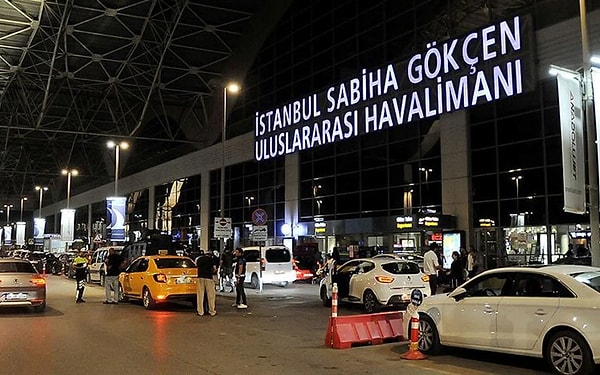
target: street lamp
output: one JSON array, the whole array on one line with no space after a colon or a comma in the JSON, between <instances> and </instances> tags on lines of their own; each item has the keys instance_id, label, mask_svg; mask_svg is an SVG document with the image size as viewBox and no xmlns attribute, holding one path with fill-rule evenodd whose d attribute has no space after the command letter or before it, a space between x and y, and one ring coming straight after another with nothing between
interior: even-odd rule
<instances>
[{"instance_id":1,"label":"street lamp","mask_svg":"<svg viewBox=\"0 0 600 375\"><path fill-rule=\"evenodd\" d=\"M429 173L433 171L431 168L424 168L422 167L418 170L425 173L425 183L428 184L428 177Z\"/></svg>"},{"instance_id":2,"label":"street lamp","mask_svg":"<svg viewBox=\"0 0 600 375\"><path fill-rule=\"evenodd\" d=\"M77 176L78 174L78 170L74 169L70 170L64 169L62 171L62 175L66 175L67 177L67 202L66 207L68 210L70 206L69 204L70 200L71 184L71 177L73 176Z\"/></svg>"},{"instance_id":3,"label":"street lamp","mask_svg":"<svg viewBox=\"0 0 600 375\"><path fill-rule=\"evenodd\" d=\"M39 190L39 218L41 218L41 213L43 196L43 192L48 190L48 187L36 186L35 188L38 192Z\"/></svg>"},{"instance_id":4,"label":"street lamp","mask_svg":"<svg viewBox=\"0 0 600 375\"><path fill-rule=\"evenodd\" d=\"M119 167L119 159L120 149L124 149L124 150L129 148L129 144L127 142L123 141L119 143L117 143L111 140L107 142L107 147L110 148L115 148L115 175L114 196L118 196L118 187Z\"/></svg>"},{"instance_id":5,"label":"street lamp","mask_svg":"<svg viewBox=\"0 0 600 375\"><path fill-rule=\"evenodd\" d=\"M515 181L516 189L516 196L517 212L517 216L519 213L519 182L523 177L520 175L516 176L514 176L510 179L514 181Z\"/></svg>"},{"instance_id":6,"label":"street lamp","mask_svg":"<svg viewBox=\"0 0 600 375\"><path fill-rule=\"evenodd\" d=\"M5 204L4 207L6 208L7 212L7 225L10 225L10 208L14 207L13 206L12 204Z\"/></svg>"},{"instance_id":7,"label":"street lamp","mask_svg":"<svg viewBox=\"0 0 600 375\"><path fill-rule=\"evenodd\" d=\"M222 135L221 139L222 143L221 167L220 190L220 217L224 219L225 193L225 145L226 135L227 113L227 98L228 92L235 94L240 91L240 87L236 82L232 82L227 84L223 87L223 112ZM225 250L224 249L224 241L225 240L221 239L221 251Z\"/></svg>"},{"instance_id":8,"label":"street lamp","mask_svg":"<svg viewBox=\"0 0 600 375\"><path fill-rule=\"evenodd\" d=\"M23 213L24 201L28 200L28 198L26 197L22 197L20 200L20 220L22 223L23 219Z\"/></svg>"}]
</instances>

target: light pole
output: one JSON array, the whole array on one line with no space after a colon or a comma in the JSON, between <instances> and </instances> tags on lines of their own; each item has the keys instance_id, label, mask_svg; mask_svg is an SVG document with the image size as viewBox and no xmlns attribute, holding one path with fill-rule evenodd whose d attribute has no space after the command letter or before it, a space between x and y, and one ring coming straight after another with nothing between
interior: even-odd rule
<instances>
[{"instance_id":1,"label":"light pole","mask_svg":"<svg viewBox=\"0 0 600 375\"><path fill-rule=\"evenodd\" d=\"M123 141L119 143L117 143L111 140L107 142L107 147L110 148L115 148L115 175L114 196L118 196L118 187L119 167L119 163L120 149L124 149L124 150L129 148L129 144L127 142Z\"/></svg>"},{"instance_id":2,"label":"light pole","mask_svg":"<svg viewBox=\"0 0 600 375\"><path fill-rule=\"evenodd\" d=\"M35 188L38 192L39 190L39 218L41 218L41 213L43 196L43 192L48 190L48 187L36 186Z\"/></svg>"},{"instance_id":3,"label":"light pole","mask_svg":"<svg viewBox=\"0 0 600 375\"><path fill-rule=\"evenodd\" d=\"M67 201L66 208L69 209L70 207L70 202L71 182L71 177L73 176L77 176L78 174L78 170L74 169L70 170L64 169L62 171L62 175L66 175L67 177Z\"/></svg>"},{"instance_id":4,"label":"light pole","mask_svg":"<svg viewBox=\"0 0 600 375\"><path fill-rule=\"evenodd\" d=\"M237 83L233 83L226 84L223 88L223 112L222 135L221 139L222 143L221 167L220 186L220 217L224 219L225 193L225 145L226 135L227 113L227 100L228 92L234 94L240 92L240 87ZM221 239L221 253L224 249L224 239Z\"/></svg>"},{"instance_id":5,"label":"light pole","mask_svg":"<svg viewBox=\"0 0 600 375\"><path fill-rule=\"evenodd\" d=\"M433 171L431 168L424 168L422 167L418 170L425 173L425 183L428 184L428 177L429 173Z\"/></svg>"},{"instance_id":6,"label":"light pole","mask_svg":"<svg viewBox=\"0 0 600 375\"><path fill-rule=\"evenodd\" d=\"M28 200L28 198L26 197L22 197L20 200L20 220L22 223L23 219L23 213L24 201Z\"/></svg>"},{"instance_id":7,"label":"light pole","mask_svg":"<svg viewBox=\"0 0 600 375\"><path fill-rule=\"evenodd\" d=\"M10 225L10 208L14 207L13 206L12 204L5 204L4 207L6 208L7 212L7 225Z\"/></svg>"},{"instance_id":8,"label":"light pole","mask_svg":"<svg viewBox=\"0 0 600 375\"><path fill-rule=\"evenodd\" d=\"M516 176L514 176L510 179L513 180L515 182L516 188L516 199L517 215L519 215L519 182L523 177L520 175Z\"/></svg>"}]
</instances>

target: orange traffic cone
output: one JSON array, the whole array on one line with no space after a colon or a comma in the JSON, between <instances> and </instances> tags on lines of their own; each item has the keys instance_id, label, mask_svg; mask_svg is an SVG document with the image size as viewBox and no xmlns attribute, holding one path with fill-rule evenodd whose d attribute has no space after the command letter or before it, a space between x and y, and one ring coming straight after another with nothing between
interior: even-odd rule
<instances>
[{"instance_id":1,"label":"orange traffic cone","mask_svg":"<svg viewBox=\"0 0 600 375\"><path fill-rule=\"evenodd\" d=\"M418 313L414 312L411 318L410 340L409 349L407 352L401 355L401 359L414 360L418 360L427 359L426 355L419 351L418 347L419 333L419 328L420 326Z\"/></svg>"}]
</instances>

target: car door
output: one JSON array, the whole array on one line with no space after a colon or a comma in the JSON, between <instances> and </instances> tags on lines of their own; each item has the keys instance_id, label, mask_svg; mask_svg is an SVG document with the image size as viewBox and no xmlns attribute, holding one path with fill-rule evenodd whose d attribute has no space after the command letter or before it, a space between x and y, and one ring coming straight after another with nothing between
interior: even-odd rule
<instances>
[{"instance_id":1,"label":"car door","mask_svg":"<svg viewBox=\"0 0 600 375\"><path fill-rule=\"evenodd\" d=\"M357 270L358 265L360 261L349 261L340 267L332 278L333 283L337 283L338 287L338 294L339 298L347 298L349 293L350 284L350 280Z\"/></svg>"},{"instance_id":2,"label":"car door","mask_svg":"<svg viewBox=\"0 0 600 375\"><path fill-rule=\"evenodd\" d=\"M373 262L364 260L364 261L359 262L353 275L350 276L349 285L349 290L348 297L351 299L356 300L354 299L362 300L363 293L366 287L371 282L375 280L371 272L375 267Z\"/></svg>"},{"instance_id":3,"label":"car door","mask_svg":"<svg viewBox=\"0 0 600 375\"><path fill-rule=\"evenodd\" d=\"M131 264L127 267L122 278L123 282L122 283L123 292L126 294L133 294L132 292L131 279L133 279L129 276L133 274L138 271L136 270L138 269L142 259L137 259Z\"/></svg>"},{"instance_id":4,"label":"car door","mask_svg":"<svg viewBox=\"0 0 600 375\"><path fill-rule=\"evenodd\" d=\"M141 296L142 292L142 289L145 284L146 278L151 276L147 275L147 272L149 264L149 258L140 258L135 262L139 262L138 263L135 268L132 268L129 273L127 273L126 277L128 281L129 285L129 293L134 296Z\"/></svg>"},{"instance_id":5,"label":"car door","mask_svg":"<svg viewBox=\"0 0 600 375\"><path fill-rule=\"evenodd\" d=\"M510 295L502 299L498 307L497 322L497 347L524 350L529 350L533 348L546 326L558 309L560 298L572 294L564 286L551 276L530 272L520 272L515 275Z\"/></svg>"},{"instance_id":6,"label":"car door","mask_svg":"<svg viewBox=\"0 0 600 375\"><path fill-rule=\"evenodd\" d=\"M442 341L448 344L469 347L478 346L482 348L495 347L496 343L496 315L499 304L502 298L502 294L509 277L508 273L492 273L494 274L483 275L473 279L465 285L466 293L460 298L453 299L449 298L443 307L442 314L443 326L440 332Z\"/></svg>"}]
</instances>

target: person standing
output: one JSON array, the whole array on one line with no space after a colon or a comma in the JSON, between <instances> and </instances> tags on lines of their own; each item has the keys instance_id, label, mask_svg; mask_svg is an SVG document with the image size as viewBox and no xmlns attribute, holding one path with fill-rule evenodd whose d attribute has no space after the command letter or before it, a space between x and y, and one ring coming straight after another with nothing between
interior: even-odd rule
<instances>
[{"instance_id":1,"label":"person standing","mask_svg":"<svg viewBox=\"0 0 600 375\"><path fill-rule=\"evenodd\" d=\"M76 303L84 303L85 301L83 298L85 287L85 282L87 275L87 270L88 260L84 257L84 253L80 252L73 260L73 264L75 271L75 276L77 285L76 290Z\"/></svg>"},{"instance_id":2,"label":"person standing","mask_svg":"<svg viewBox=\"0 0 600 375\"><path fill-rule=\"evenodd\" d=\"M236 289L236 302L233 306L237 307L239 309L248 309L247 302L244 286L246 267L246 261L243 255L243 251L239 246L235 250L234 255L236 258L235 267Z\"/></svg>"},{"instance_id":3,"label":"person standing","mask_svg":"<svg viewBox=\"0 0 600 375\"><path fill-rule=\"evenodd\" d=\"M464 270L463 263L460 257L460 253L457 251L452 252L452 258L453 260L451 264L450 273L451 288L456 288L464 282Z\"/></svg>"},{"instance_id":4,"label":"person standing","mask_svg":"<svg viewBox=\"0 0 600 375\"><path fill-rule=\"evenodd\" d=\"M436 294L438 283L438 272L440 268L438 249L438 245L435 242L430 245L430 249L424 254L424 264L423 266L424 272L429 278L429 283L431 292L431 296L432 295Z\"/></svg>"},{"instance_id":5,"label":"person standing","mask_svg":"<svg viewBox=\"0 0 600 375\"><path fill-rule=\"evenodd\" d=\"M468 277L469 279L473 277L477 274L478 268L477 256L476 251L472 246L470 246L468 251L467 258L467 267Z\"/></svg>"},{"instance_id":6,"label":"person standing","mask_svg":"<svg viewBox=\"0 0 600 375\"><path fill-rule=\"evenodd\" d=\"M200 255L196 260L197 269L198 273L196 297L197 305L197 316L203 316L206 310L204 300L205 294L207 298L208 312L211 316L216 316L216 311L215 307L216 303L216 296L215 283L213 277L214 273L216 273L216 268L212 253L208 252Z\"/></svg>"},{"instance_id":7,"label":"person standing","mask_svg":"<svg viewBox=\"0 0 600 375\"><path fill-rule=\"evenodd\" d=\"M114 248L111 247L107 256L105 260L106 269L105 278L105 299L104 304L118 304L119 300L119 284L118 277L120 273L123 264L125 260L121 255L116 253ZM114 298L112 298L111 294L111 290L114 291Z\"/></svg>"}]
</instances>

